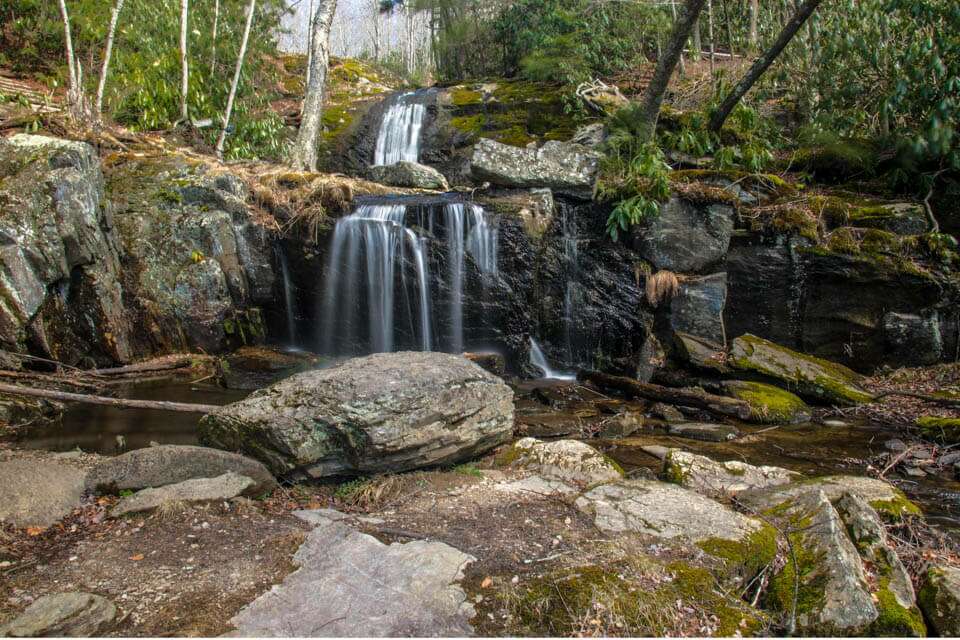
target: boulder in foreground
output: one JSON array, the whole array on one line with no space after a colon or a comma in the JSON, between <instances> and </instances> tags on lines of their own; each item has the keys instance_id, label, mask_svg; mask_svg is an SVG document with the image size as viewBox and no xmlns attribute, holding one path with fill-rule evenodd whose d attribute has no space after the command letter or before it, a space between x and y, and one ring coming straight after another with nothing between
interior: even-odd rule
<instances>
[{"instance_id":1,"label":"boulder in foreground","mask_svg":"<svg viewBox=\"0 0 960 640\"><path fill-rule=\"evenodd\" d=\"M0 521L19 527L41 526L45 527L55 523L71 513L79 505L84 487L84 472L75 467L59 463L25 459L0 462Z\"/></svg>"},{"instance_id":2,"label":"boulder in foreground","mask_svg":"<svg viewBox=\"0 0 960 640\"><path fill-rule=\"evenodd\" d=\"M335 367L297 374L203 418L200 423L200 439L207 445L240 452L263 461L275 475L301 468L313 477L405 471L426 466L448 464L471 458L507 441L512 434L514 414L512 390L501 380L461 356L430 352L399 352L373 355L349 360Z\"/></svg>"},{"instance_id":3,"label":"boulder in foreground","mask_svg":"<svg viewBox=\"0 0 960 640\"><path fill-rule=\"evenodd\" d=\"M512 187L547 187L560 190L590 190L595 180L598 167L598 153L581 145L567 142L549 141L539 148L515 147L482 137L475 146L471 162L471 170L473 178L481 181L486 180L496 185Z\"/></svg>"},{"instance_id":4,"label":"boulder in foreground","mask_svg":"<svg viewBox=\"0 0 960 640\"><path fill-rule=\"evenodd\" d=\"M157 488L148 488L122 498L109 514L114 518L130 513L149 511L166 505L229 500L247 491L255 484L250 478L230 472L214 478L197 478Z\"/></svg>"}]
</instances>

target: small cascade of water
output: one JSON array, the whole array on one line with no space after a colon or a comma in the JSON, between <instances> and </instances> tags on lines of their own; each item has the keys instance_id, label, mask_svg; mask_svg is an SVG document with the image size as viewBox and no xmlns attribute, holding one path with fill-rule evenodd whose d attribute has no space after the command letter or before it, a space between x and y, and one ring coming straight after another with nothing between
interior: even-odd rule
<instances>
[{"instance_id":1,"label":"small cascade of water","mask_svg":"<svg viewBox=\"0 0 960 640\"><path fill-rule=\"evenodd\" d=\"M578 284L579 267L578 244L576 221L572 210L565 206L562 210L562 241L564 252L566 279L565 283L563 315L565 347L568 362L575 362L573 332L576 310L576 292Z\"/></svg>"},{"instance_id":2,"label":"small cascade of water","mask_svg":"<svg viewBox=\"0 0 960 640\"><path fill-rule=\"evenodd\" d=\"M576 375L554 370L549 364L538 343L531 336L530 341L530 361L533 366L541 370L544 378L562 380L576 380Z\"/></svg>"},{"instance_id":3,"label":"small cascade of water","mask_svg":"<svg viewBox=\"0 0 960 640\"><path fill-rule=\"evenodd\" d=\"M281 269L283 291L286 315L288 339L291 347L297 346L296 323L294 305L294 297L292 281L290 273L288 258L282 244L276 243L279 264Z\"/></svg>"},{"instance_id":4,"label":"small cascade of water","mask_svg":"<svg viewBox=\"0 0 960 640\"><path fill-rule=\"evenodd\" d=\"M378 134L374 156L374 165L391 165L402 161L419 162L420 134L426 112L425 105L414 100L415 93L411 92L399 96L394 103L389 106L384 114Z\"/></svg>"},{"instance_id":5,"label":"small cascade of water","mask_svg":"<svg viewBox=\"0 0 960 640\"><path fill-rule=\"evenodd\" d=\"M465 345L463 324L466 254L470 255L484 277L497 275L497 232L480 206L464 203L445 203L417 209L409 227L406 222L408 207L404 204L362 204L350 215L338 220L332 238L320 314L321 351L329 355L352 355L363 353L391 351L398 347L398 331L404 331L401 347L410 348L416 345L424 351L440 347L460 353ZM435 339L433 330L435 305L429 268L431 247L438 249L437 238L445 244L447 268L445 310L450 330L443 340ZM439 239L433 234L434 226L441 226ZM367 319L365 332L357 325Z\"/></svg>"}]
</instances>

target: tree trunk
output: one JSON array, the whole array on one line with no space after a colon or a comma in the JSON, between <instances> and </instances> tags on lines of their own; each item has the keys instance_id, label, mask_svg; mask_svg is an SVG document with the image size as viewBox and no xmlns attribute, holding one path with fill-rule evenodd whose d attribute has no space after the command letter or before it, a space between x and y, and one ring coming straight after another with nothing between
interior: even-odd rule
<instances>
[{"instance_id":1,"label":"tree trunk","mask_svg":"<svg viewBox=\"0 0 960 640\"><path fill-rule=\"evenodd\" d=\"M304 88L310 84L310 70L312 59L312 44L313 40L312 35L312 27L314 12L314 1L310 0L308 8L308 22L307 47L307 67Z\"/></svg>"},{"instance_id":2,"label":"tree trunk","mask_svg":"<svg viewBox=\"0 0 960 640\"><path fill-rule=\"evenodd\" d=\"M220 0L214 0L214 12L212 30L211 59L210 65L211 77L216 77L216 65L217 57L216 53L218 33L220 6Z\"/></svg>"},{"instance_id":3,"label":"tree trunk","mask_svg":"<svg viewBox=\"0 0 960 640\"><path fill-rule=\"evenodd\" d=\"M684 11L675 24L668 43L659 59L653 76L644 94L636 130L638 137L644 140L652 140L655 132L660 109L671 78L679 60L683 49L698 18L707 0L686 0Z\"/></svg>"},{"instance_id":4,"label":"tree trunk","mask_svg":"<svg viewBox=\"0 0 960 640\"><path fill-rule=\"evenodd\" d=\"M758 25L759 17L759 0L749 0L749 30L748 43L751 51L756 51L759 43Z\"/></svg>"},{"instance_id":5,"label":"tree trunk","mask_svg":"<svg viewBox=\"0 0 960 640\"><path fill-rule=\"evenodd\" d=\"M59 8L64 28L66 54L68 66L68 77L69 81L68 92L68 99L73 100L79 95L77 68L71 32L70 20L66 5L64 0L59 0Z\"/></svg>"},{"instance_id":6,"label":"tree trunk","mask_svg":"<svg viewBox=\"0 0 960 640\"><path fill-rule=\"evenodd\" d=\"M123 399L101 396L64 392L0 383L0 392L4 393L49 399L67 402L77 402L126 408L151 409L209 414L221 408L216 405L195 404L161 401L155 401Z\"/></svg>"},{"instance_id":7,"label":"tree trunk","mask_svg":"<svg viewBox=\"0 0 960 640\"><path fill-rule=\"evenodd\" d=\"M745 419L750 418L751 410L749 404L743 401L732 398L710 394L695 388L683 388L677 389L639 381L625 377L615 376L591 370L580 370L577 375L578 380L592 383L603 388L613 389L634 397L639 397L656 401L703 409L719 415Z\"/></svg>"},{"instance_id":8,"label":"tree trunk","mask_svg":"<svg viewBox=\"0 0 960 640\"><path fill-rule=\"evenodd\" d=\"M234 74L229 94L221 132L216 143L216 152L218 159L223 159L223 150L231 116L237 89L241 74L256 6L256 0L250 0L244 32L242 39Z\"/></svg>"},{"instance_id":9,"label":"tree trunk","mask_svg":"<svg viewBox=\"0 0 960 640\"><path fill-rule=\"evenodd\" d=\"M708 0L707 4L708 16L708 23L709 55L711 75L714 73L715 69L716 52L714 34L714 17L712 0Z\"/></svg>"},{"instance_id":10,"label":"tree trunk","mask_svg":"<svg viewBox=\"0 0 960 640\"><path fill-rule=\"evenodd\" d=\"M694 25L693 29L691 45L697 60L700 61L703 47L700 29L700 21L699 18Z\"/></svg>"},{"instance_id":11,"label":"tree trunk","mask_svg":"<svg viewBox=\"0 0 960 640\"><path fill-rule=\"evenodd\" d=\"M719 132L732 111L740 100L745 96L756 82L772 64L823 0L806 0L783 29L774 44L759 57L722 103L711 119L709 125L710 131Z\"/></svg>"},{"instance_id":12,"label":"tree trunk","mask_svg":"<svg viewBox=\"0 0 960 640\"><path fill-rule=\"evenodd\" d=\"M329 37L333 16L336 9L337 0L320 0L311 26L312 42L312 57L310 67L310 82L306 88L303 113L297 139L292 149L290 161L295 168L306 171L317 171L317 144L320 131L327 72L329 61Z\"/></svg>"},{"instance_id":13,"label":"tree trunk","mask_svg":"<svg viewBox=\"0 0 960 640\"><path fill-rule=\"evenodd\" d=\"M681 77L683 77L685 73L685 66L683 54L683 48L681 48L679 57L678 61L679 69ZM677 17L676 0L670 0L671 11L672 13L672 18L675 24L677 21ZM694 22L694 27L696 26L696 22ZM683 44L686 45L686 39Z\"/></svg>"},{"instance_id":14,"label":"tree trunk","mask_svg":"<svg viewBox=\"0 0 960 640\"><path fill-rule=\"evenodd\" d=\"M108 73L119 15L125 0L117 0L111 14L111 18L100 75L96 97L95 108L96 116L99 118L102 112L103 97Z\"/></svg>"},{"instance_id":15,"label":"tree trunk","mask_svg":"<svg viewBox=\"0 0 960 640\"><path fill-rule=\"evenodd\" d=\"M180 49L181 71L181 91L180 114L180 122L188 121L188 110L189 70L187 54L187 35L189 4L189 0L180 0Z\"/></svg>"}]
</instances>

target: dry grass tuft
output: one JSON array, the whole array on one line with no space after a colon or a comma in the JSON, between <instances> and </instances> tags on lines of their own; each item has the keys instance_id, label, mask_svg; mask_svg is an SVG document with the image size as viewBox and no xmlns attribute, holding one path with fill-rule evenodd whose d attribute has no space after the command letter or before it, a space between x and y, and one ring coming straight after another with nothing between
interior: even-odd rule
<instances>
[{"instance_id":1,"label":"dry grass tuft","mask_svg":"<svg viewBox=\"0 0 960 640\"><path fill-rule=\"evenodd\" d=\"M158 518L162 519L179 518L188 508L187 503L181 500L170 500L162 503L156 508L156 514Z\"/></svg>"},{"instance_id":2,"label":"dry grass tuft","mask_svg":"<svg viewBox=\"0 0 960 640\"><path fill-rule=\"evenodd\" d=\"M680 284L680 278L671 271L662 270L646 278L645 291L646 299L654 308L658 307L661 302L671 299L678 292Z\"/></svg>"}]
</instances>

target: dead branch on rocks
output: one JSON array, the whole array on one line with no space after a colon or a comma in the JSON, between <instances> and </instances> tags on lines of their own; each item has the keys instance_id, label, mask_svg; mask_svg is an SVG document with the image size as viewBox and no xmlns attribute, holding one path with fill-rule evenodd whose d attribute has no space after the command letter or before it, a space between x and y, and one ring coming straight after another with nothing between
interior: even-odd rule
<instances>
[{"instance_id":1,"label":"dead branch on rocks","mask_svg":"<svg viewBox=\"0 0 960 640\"><path fill-rule=\"evenodd\" d=\"M922 401L947 407L960 409L960 400L935 396L911 391L895 390L891 390L880 393L874 396L874 401L878 401L884 398L892 396L897 396L908 397L922 400Z\"/></svg>"},{"instance_id":2,"label":"dead branch on rocks","mask_svg":"<svg viewBox=\"0 0 960 640\"><path fill-rule=\"evenodd\" d=\"M751 414L749 403L723 396L714 395L695 388L671 388L649 383L645 383L625 377L615 376L591 370L580 370L577 376L578 380L592 383L598 386L616 390L631 396L679 405L703 409L715 414L743 419L749 418Z\"/></svg>"},{"instance_id":3,"label":"dead branch on rocks","mask_svg":"<svg viewBox=\"0 0 960 640\"><path fill-rule=\"evenodd\" d=\"M0 393L4 393L69 402L76 402L112 406L122 408L152 409L159 410L209 414L220 408L216 405L195 404L161 401L154 401L112 398L111 397L72 393L43 389L25 387L11 384L0 383Z\"/></svg>"}]
</instances>

